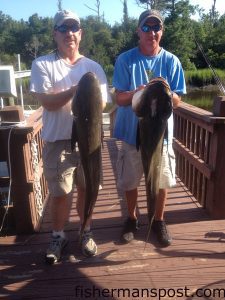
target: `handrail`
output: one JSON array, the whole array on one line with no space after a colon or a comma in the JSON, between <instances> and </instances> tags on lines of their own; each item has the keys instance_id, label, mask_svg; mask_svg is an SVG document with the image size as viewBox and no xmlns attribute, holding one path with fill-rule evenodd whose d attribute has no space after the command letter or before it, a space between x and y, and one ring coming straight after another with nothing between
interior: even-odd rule
<instances>
[{"instance_id":1,"label":"handrail","mask_svg":"<svg viewBox=\"0 0 225 300\"><path fill-rule=\"evenodd\" d=\"M21 78L30 77L31 73L31 70L24 70L20 71L14 71L14 75L15 79Z\"/></svg>"}]
</instances>

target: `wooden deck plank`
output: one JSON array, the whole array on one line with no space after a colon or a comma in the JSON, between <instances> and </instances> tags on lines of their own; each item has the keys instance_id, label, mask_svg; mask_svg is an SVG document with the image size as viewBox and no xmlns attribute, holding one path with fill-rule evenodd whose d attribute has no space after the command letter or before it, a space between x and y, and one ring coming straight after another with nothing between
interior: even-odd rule
<instances>
[{"instance_id":1,"label":"wooden deck plank","mask_svg":"<svg viewBox=\"0 0 225 300\"><path fill-rule=\"evenodd\" d=\"M166 217L169 229L173 237L173 244L167 248L160 248L152 234L144 251L147 230L146 199L143 179L142 181L139 194L138 209L140 215L141 227L132 243L125 245L120 244L119 237L126 214L126 204L120 192L116 188L116 183L114 175L118 143L109 138L104 141L103 158L104 188L100 190L93 217L93 231L98 247L98 256L91 258L83 258L78 250L77 233L79 225L77 213L75 209L76 195L75 190L69 222L66 227L69 243L65 250L61 261L52 267L44 264L43 255L48 244L51 227L51 222L49 210L50 203L47 205L41 231L35 234L26 236L12 236L0 237L0 299L43 299L54 300L93 299L159 299L159 297L150 297L146 294L137 296L144 289L155 288L157 293L170 289L170 293L177 289L188 289L182 297L167 295L160 299L195 299L194 293L197 288L207 289L220 288L225 288L225 224L224 220L212 220L200 206L178 179L177 186L169 191L166 207ZM210 299L225 299L225 295L219 298L212 295ZM115 289L113 295L111 289ZM136 290L136 294L130 294ZM89 297L84 297L89 293Z\"/></svg>"},{"instance_id":2,"label":"wooden deck plank","mask_svg":"<svg viewBox=\"0 0 225 300\"><path fill-rule=\"evenodd\" d=\"M197 222L183 224L183 232L181 233L175 224L169 226L175 240L171 247L164 249L156 248L153 243L149 244L144 252L144 230L141 230L135 241L129 245L117 245L120 228L107 230L107 236L103 229L94 230L99 249L99 255L91 259L73 260L73 254L79 259L79 255L76 250L75 231L68 232L70 244L66 249L62 261L53 267L45 266L43 262L43 250L47 245L47 233L43 241L42 235L35 236L35 240L30 240L29 245L16 245L8 251L2 247L0 256L3 267L1 267L1 285L8 289L11 297L15 293L21 295L22 299L32 299L33 289L38 290L38 295L47 299L59 295L66 296L68 291L72 295L74 286L81 282L84 287L98 286L102 288L131 288L135 286L139 289L148 287L163 288L181 288L187 286L192 290L198 287L222 280L224 276L224 261L225 257L223 236L222 231L224 227L223 221L218 221L214 223L210 221L203 221L203 223ZM205 228L210 228L209 232L205 233ZM51 290L47 289L50 284Z\"/></svg>"}]
</instances>

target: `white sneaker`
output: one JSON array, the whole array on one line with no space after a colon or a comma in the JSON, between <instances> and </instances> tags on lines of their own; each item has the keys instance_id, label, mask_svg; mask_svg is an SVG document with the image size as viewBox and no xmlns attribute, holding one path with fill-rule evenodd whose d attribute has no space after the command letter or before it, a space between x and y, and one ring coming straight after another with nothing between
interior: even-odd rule
<instances>
[{"instance_id":1,"label":"white sneaker","mask_svg":"<svg viewBox=\"0 0 225 300\"><path fill-rule=\"evenodd\" d=\"M81 250L84 256L89 257L91 257L97 254L97 246L94 240L93 239L93 235L91 231L84 231L84 232L81 238Z\"/></svg>"},{"instance_id":2,"label":"white sneaker","mask_svg":"<svg viewBox=\"0 0 225 300\"><path fill-rule=\"evenodd\" d=\"M59 236L55 237L52 237L52 240L47 250L46 251L46 255L45 257L46 263L51 264L53 264L59 261L61 257L62 250L64 249L68 242L68 240Z\"/></svg>"}]
</instances>

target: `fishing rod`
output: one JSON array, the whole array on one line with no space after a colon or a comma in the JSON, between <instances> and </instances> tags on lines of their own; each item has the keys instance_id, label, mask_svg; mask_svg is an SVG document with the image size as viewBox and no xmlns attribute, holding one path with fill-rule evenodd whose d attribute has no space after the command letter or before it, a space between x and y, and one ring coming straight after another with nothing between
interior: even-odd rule
<instances>
[{"instance_id":1,"label":"fishing rod","mask_svg":"<svg viewBox=\"0 0 225 300\"><path fill-rule=\"evenodd\" d=\"M207 64L212 72L216 83L221 93L225 96L225 89L222 82L220 78L215 71L212 66L209 60L204 52L203 48L202 47L198 42L194 34L193 32L193 34L195 42L203 56Z\"/></svg>"}]
</instances>

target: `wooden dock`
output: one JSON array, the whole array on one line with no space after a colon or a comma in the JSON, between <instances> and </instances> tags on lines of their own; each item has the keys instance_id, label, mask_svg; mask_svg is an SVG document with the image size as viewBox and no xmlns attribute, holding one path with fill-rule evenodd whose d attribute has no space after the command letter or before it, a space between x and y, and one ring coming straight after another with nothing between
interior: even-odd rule
<instances>
[{"instance_id":1,"label":"wooden dock","mask_svg":"<svg viewBox=\"0 0 225 300\"><path fill-rule=\"evenodd\" d=\"M225 299L225 220L212 220L178 178L176 187L170 189L166 209L166 218L169 229L173 237L173 244L167 248L160 248L152 235L149 243L145 246L147 225L145 189L142 181L139 194L139 211L141 226L134 241L126 245L120 245L119 238L123 223L126 217L126 204L120 191L116 190L115 172L118 144L115 139L106 137L104 142L103 159L104 189L100 190L93 217L93 231L98 247L98 255L92 258L83 258L79 251L77 239L78 221L75 205L76 199L76 191L75 194L69 221L66 227L66 232L70 242L63 254L62 260L53 266L44 265L44 251L48 245L51 228L51 223L48 203L39 233L31 235L5 236L0 238L0 299L64 300L83 299Z\"/></svg>"}]
</instances>

